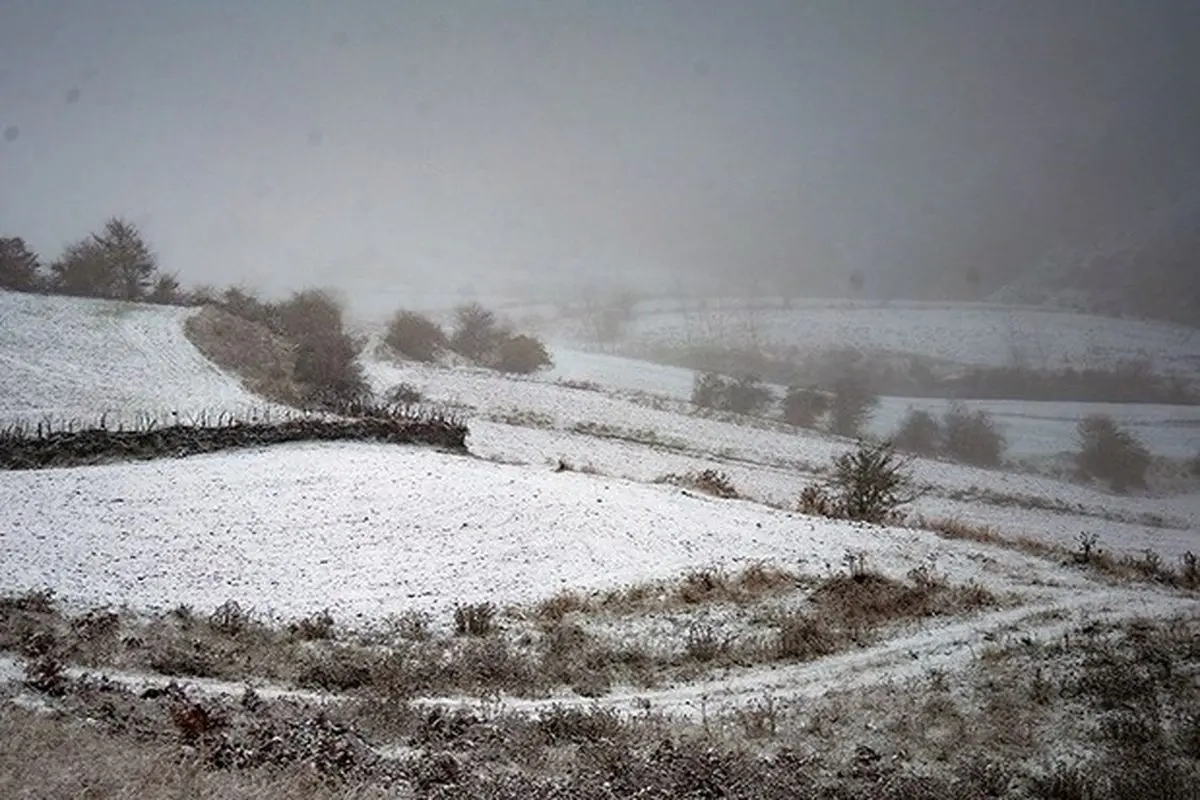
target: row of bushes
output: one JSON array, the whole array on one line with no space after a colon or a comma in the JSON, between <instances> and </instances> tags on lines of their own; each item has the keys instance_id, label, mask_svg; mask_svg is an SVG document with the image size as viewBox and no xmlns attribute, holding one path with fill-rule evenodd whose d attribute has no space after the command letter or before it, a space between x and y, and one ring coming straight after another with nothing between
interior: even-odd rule
<instances>
[{"instance_id":1,"label":"row of bushes","mask_svg":"<svg viewBox=\"0 0 1200 800\"><path fill-rule=\"evenodd\" d=\"M1179 377L1157 372L1150 358L1127 359L1106 368L1036 368L1022 364L1002 366L977 366L948 373L946 366L926 357L882 352L866 353L850 348L830 350L804 356L798 352L773 354L747 347L701 346L675 347L658 346L637 353L643 357L701 372L733 375L752 374L779 385L814 384L828 386L846 374L862 375L873 394L928 398L985 399L1020 399L1037 401L1154 403L1200 405L1198 386Z\"/></svg>"},{"instance_id":2,"label":"row of bushes","mask_svg":"<svg viewBox=\"0 0 1200 800\"><path fill-rule=\"evenodd\" d=\"M220 424L179 424L163 427L148 425L129 430L109 430L101 426L81 429L51 430L45 426L29 427L16 426L0 432L0 469L20 470L91 464L120 460L141 460L169 457L179 457L225 450L304 441L370 441L397 444L420 444L465 452L468 429L462 421L439 412L420 411L407 407L364 406L349 410L354 416L341 418L312 416L272 422L233 420Z\"/></svg>"},{"instance_id":3,"label":"row of bushes","mask_svg":"<svg viewBox=\"0 0 1200 800\"><path fill-rule=\"evenodd\" d=\"M911 410L893 439L897 449L925 457L943 456L952 460L977 466L997 466L1001 463L1005 448L1005 440L989 414L981 410L971 412L960 403L953 403L939 420L927 411Z\"/></svg>"},{"instance_id":4,"label":"row of bushes","mask_svg":"<svg viewBox=\"0 0 1200 800\"><path fill-rule=\"evenodd\" d=\"M398 311L389 322L383 342L396 353L408 359L423 362L434 362L447 353L454 353L475 364L509 373L528 374L551 365L552 361L544 343L533 335L516 333L498 319L495 313L474 302L455 309L455 325L449 333L427 316L408 310Z\"/></svg>"},{"instance_id":5,"label":"row of bushes","mask_svg":"<svg viewBox=\"0 0 1200 800\"><path fill-rule=\"evenodd\" d=\"M891 440L897 451L925 457L939 457L975 466L994 467L1002 464L1007 442L990 414L982 410L971 411L956 401L939 418L924 410L911 410ZM1146 473L1152 461L1148 450L1137 438L1106 415L1090 415L1079 422L1077 429L1078 450L1075 456L1076 477L1086 480L1101 480L1118 492L1146 487ZM858 437L879 400L864 377L851 373L835 381L832 390L796 386L790 387L780 404L779 420L798 427L821 429L847 437ZM753 377L729 378L712 372L696 375L691 399L695 406L748 415L767 415L777 399L769 388ZM1200 454L1188 465L1193 474L1200 475Z\"/></svg>"},{"instance_id":6,"label":"row of bushes","mask_svg":"<svg viewBox=\"0 0 1200 800\"><path fill-rule=\"evenodd\" d=\"M692 403L702 408L746 415L766 415L776 403L780 403L778 418L785 423L799 427L823 428L834 434L845 436L857 436L879 402L862 375L847 374L835 382L829 391L814 387L792 386L780 402L769 388L752 376L730 378L714 373L702 373L695 377L691 399Z\"/></svg>"}]
</instances>

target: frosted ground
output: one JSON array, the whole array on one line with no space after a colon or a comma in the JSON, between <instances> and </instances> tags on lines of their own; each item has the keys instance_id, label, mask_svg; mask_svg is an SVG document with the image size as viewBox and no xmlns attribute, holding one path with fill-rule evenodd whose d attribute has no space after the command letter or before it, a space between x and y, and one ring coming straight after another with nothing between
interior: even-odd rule
<instances>
[{"instance_id":1,"label":"frosted ground","mask_svg":"<svg viewBox=\"0 0 1200 800\"><path fill-rule=\"evenodd\" d=\"M110 603L146 610L188 603L203 609L231 598L288 616L330 607L342 618L367 622L412 609L444 614L459 602L524 603L564 589L599 590L715 565L731 568L761 559L815 575L838 569L847 551L864 552L874 567L899 577L914 566L931 563L950 578L1022 595L1023 605L967 622L945 623L872 651L726 687L732 699L777 679L797 688L820 673L825 686L852 674L894 675L915 651L938 664L968 657L981 638L1006 625L1047 635L1080 617L1198 611L1194 599L1143 587L1118 589L1078 570L1005 548L942 539L924 530L870 527L801 516L789 510L800 488L850 442L772 424L697 416L681 398L692 377L682 371L560 350L556 372L533 379L512 379L484 371L400 364L365 356L369 377L381 391L403 381L469 417L471 457L371 444L305 444L172 460L0 474L0 592L50 585L73 607ZM92 301L0 295L6 315L0 357L20 373L6 372L0 418L49 413L89 419L110 406L132 415L161 414L165 408L212 412L263 406L199 355L181 333L187 310L110 306ZM1126 497L1047 478L919 460L915 476L927 487L916 511L988 525L1003 535L1032 537L1071 547L1081 532L1092 532L1113 550L1151 549L1170 559L1200 548L1200 496ZM726 471L747 500L718 500L657 482L665 475L709 467ZM1176 410L1127 408L1146 424ZM559 385L558 378L594 381L599 391ZM680 705L694 701L694 688L677 690ZM583 472L555 472L560 458Z\"/></svg>"}]
</instances>

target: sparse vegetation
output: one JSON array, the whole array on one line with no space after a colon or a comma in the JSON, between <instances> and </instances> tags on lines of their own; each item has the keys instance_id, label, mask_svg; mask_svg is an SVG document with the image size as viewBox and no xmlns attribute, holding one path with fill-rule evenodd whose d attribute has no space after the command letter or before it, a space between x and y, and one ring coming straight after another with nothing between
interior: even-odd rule
<instances>
[{"instance_id":1,"label":"sparse vegetation","mask_svg":"<svg viewBox=\"0 0 1200 800\"><path fill-rule=\"evenodd\" d=\"M734 485L731 478L725 473L711 468L679 474L675 473L666 475L660 478L659 482L696 490L716 497L728 499L735 499L741 496Z\"/></svg>"},{"instance_id":2,"label":"sparse vegetation","mask_svg":"<svg viewBox=\"0 0 1200 800\"><path fill-rule=\"evenodd\" d=\"M427 316L411 311L401 310L396 313L389 322L384 339L385 344L397 353L412 360L432 363L449 344L448 337L441 327Z\"/></svg>"},{"instance_id":3,"label":"sparse vegetation","mask_svg":"<svg viewBox=\"0 0 1200 800\"><path fill-rule=\"evenodd\" d=\"M6 704L0 712L0 784L6 796L136 795L150 797L460 797L466 800L661 797L716 797L764 800L871 798L886 800L1028 797L1037 800L1193 797L1200 771L1195 745L1198 653L1195 619L1135 620L1115 625L1092 622L1046 641L1023 638L991 645L952 675L933 669L913 680L858 687L806 701L801 714L770 694L722 714L691 722L671 720L651 709L636 713L554 704L537 713L430 707L369 695L358 701L319 705L291 699L274 700L249 692L233 697L206 697L175 686L140 693L103 681L69 680L48 715ZM799 619L789 625L793 652L820 652L822 633ZM568 654L578 641L564 628ZM1064 761L1063 751L1083 754Z\"/></svg>"},{"instance_id":4,"label":"sparse vegetation","mask_svg":"<svg viewBox=\"0 0 1200 800\"><path fill-rule=\"evenodd\" d=\"M1076 459L1076 465L1080 475L1085 478L1105 480L1115 492L1123 492L1131 488L1146 488L1146 472L1150 464L1150 455L1145 446L1130 433L1119 426L1111 417L1104 415L1091 415L1080 421L1077 430L1079 449Z\"/></svg>"}]
</instances>

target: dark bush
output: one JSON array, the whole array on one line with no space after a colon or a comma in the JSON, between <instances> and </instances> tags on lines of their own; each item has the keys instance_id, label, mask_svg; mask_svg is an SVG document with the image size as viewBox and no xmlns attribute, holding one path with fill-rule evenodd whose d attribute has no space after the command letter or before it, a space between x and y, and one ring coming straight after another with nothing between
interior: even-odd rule
<instances>
[{"instance_id":1,"label":"dark bush","mask_svg":"<svg viewBox=\"0 0 1200 800\"><path fill-rule=\"evenodd\" d=\"M0 237L0 287L21 291L32 291L38 288L42 281L38 256L29 249L23 239L16 237Z\"/></svg>"},{"instance_id":2,"label":"dark bush","mask_svg":"<svg viewBox=\"0 0 1200 800\"><path fill-rule=\"evenodd\" d=\"M821 418L829 411L831 400L830 395L816 388L809 388L797 386L790 386L783 402L782 417L783 421L794 426L806 428L815 428Z\"/></svg>"},{"instance_id":3,"label":"dark bush","mask_svg":"<svg viewBox=\"0 0 1200 800\"><path fill-rule=\"evenodd\" d=\"M829 428L832 433L843 436L852 437L858 436L879 401L877 396L864 376L859 373L851 373L843 376L834 382L829 421Z\"/></svg>"},{"instance_id":4,"label":"dark bush","mask_svg":"<svg viewBox=\"0 0 1200 800\"><path fill-rule=\"evenodd\" d=\"M493 312L476 303L472 303L457 307L455 327L448 344L453 351L473 362L483 364L492 361L504 336L504 332Z\"/></svg>"},{"instance_id":5,"label":"dark bush","mask_svg":"<svg viewBox=\"0 0 1200 800\"><path fill-rule=\"evenodd\" d=\"M928 411L910 409L892 441L897 450L924 456L934 456L940 451L944 434L939 423Z\"/></svg>"},{"instance_id":6,"label":"dark bush","mask_svg":"<svg viewBox=\"0 0 1200 800\"><path fill-rule=\"evenodd\" d=\"M976 466L995 466L1000 464L1005 446L1004 438L987 412L981 410L971 413L962 404L954 403L944 415L942 423L944 451L951 459Z\"/></svg>"},{"instance_id":7,"label":"dark bush","mask_svg":"<svg viewBox=\"0 0 1200 800\"><path fill-rule=\"evenodd\" d=\"M496 368L503 372L521 374L529 374L552 365L552 360L543 342L536 337L524 334L505 336L499 346L496 362Z\"/></svg>"},{"instance_id":8,"label":"dark bush","mask_svg":"<svg viewBox=\"0 0 1200 800\"><path fill-rule=\"evenodd\" d=\"M473 604L457 605L454 610L455 631L458 635L481 636L487 635L493 631L495 617L497 610L493 604L486 602Z\"/></svg>"},{"instance_id":9,"label":"dark bush","mask_svg":"<svg viewBox=\"0 0 1200 800\"><path fill-rule=\"evenodd\" d=\"M343 332L343 310L341 302L330 291L322 289L307 289L295 293L287 300L277 306L278 332L295 342L299 343L311 338L320 339L327 339Z\"/></svg>"},{"instance_id":10,"label":"dark bush","mask_svg":"<svg viewBox=\"0 0 1200 800\"><path fill-rule=\"evenodd\" d=\"M310 335L301 340L297 348L294 376L304 400L309 406L338 412L351 406L369 402L372 394L361 364L357 360L358 348L349 335L343 332L322 335Z\"/></svg>"},{"instance_id":11,"label":"dark bush","mask_svg":"<svg viewBox=\"0 0 1200 800\"><path fill-rule=\"evenodd\" d=\"M448 346L447 336L440 326L429 318L419 313L401 310L394 315L388 326L384 341L391 349L405 357L416 361L431 362L435 360L440 352Z\"/></svg>"},{"instance_id":12,"label":"dark bush","mask_svg":"<svg viewBox=\"0 0 1200 800\"><path fill-rule=\"evenodd\" d=\"M692 395L692 402L700 407L746 415L759 415L771 404L773 397L769 388L765 386L755 376L745 375L736 379L727 378L714 373L704 373L695 378Z\"/></svg>"},{"instance_id":13,"label":"dark bush","mask_svg":"<svg viewBox=\"0 0 1200 800\"><path fill-rule=\"evenodd\" d=\"M1077 436L1080 449L1076 456L1076 465L1081 476L1107 481L1115 492L1123 492L1130 488L1146 488L1145 474L1151 461L1148 449L1130 433L1120 427L1110 416L1097 414L1087 416L1078 423Z\"/></svg>"}]
</instances>

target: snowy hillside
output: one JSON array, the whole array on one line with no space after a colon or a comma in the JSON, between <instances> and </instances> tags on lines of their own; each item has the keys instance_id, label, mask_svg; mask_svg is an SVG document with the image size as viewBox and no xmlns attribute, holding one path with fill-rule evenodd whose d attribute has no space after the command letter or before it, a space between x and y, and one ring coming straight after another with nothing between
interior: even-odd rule
<instances>
[{"instance_id":1,"label":"snowy hillside","mask_svg":"<svg viewBox=\"0 0 1200 800\"><path fill-rule=\"evenodd\" d=\"M142 418L166 419L175 411L183 418L226 411L244 413L267 405L203 357L184 336L183 324L192 309L124 303L113 301L21 294L0 291L0 422L49 420L95 422L105 414L110 424Z\"/></svg>"},{"instance_id":2,"label":"snowy hillside","mask_svg":"<svg viewBox=\"0 0 1200 800\"><path fill-rule=\"evenodd\" d=\"M1150 358L1159 371L1200 377L1200 334L1194 328L1157 322L1119 319L1046 309L975 304L892 303L888 304L802 301L785 310L778 301L749 308L709 300L704 309L691 300L684 311L679 302L648 304L626 331L626 341L645 344L733 346L754 343L803 353L845 348L915 354L960 365L1003 366L1019 362L1034 368L1107 368L1129 359ZM563 337L579 337L586 333L581 323L567 323L548 328Z\"/></svg>"}]
</instances>

